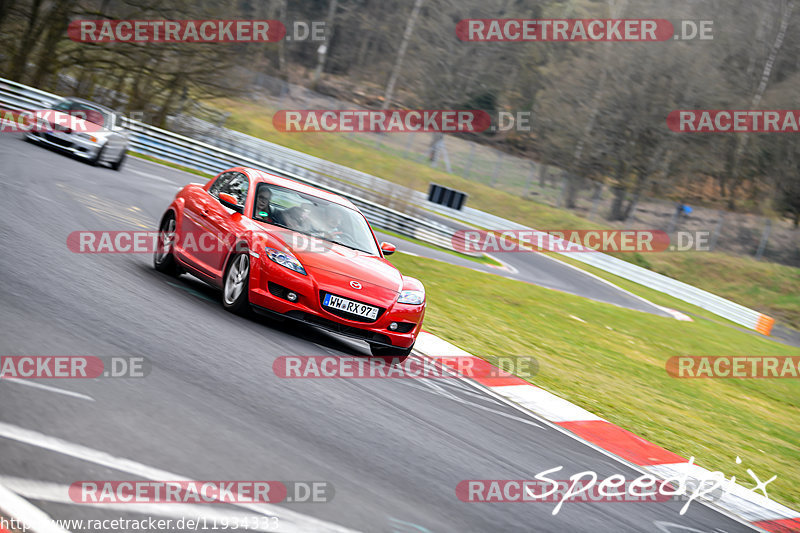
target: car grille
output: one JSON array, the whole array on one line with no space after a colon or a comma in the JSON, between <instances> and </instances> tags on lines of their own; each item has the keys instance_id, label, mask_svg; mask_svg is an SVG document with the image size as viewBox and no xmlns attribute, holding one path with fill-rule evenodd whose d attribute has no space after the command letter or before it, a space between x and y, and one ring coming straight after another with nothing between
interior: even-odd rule
<instances>
[{"instance_id":1,"label":"car grille","mask_svg":"<svg viewBox=\"0 0 800 533\"><path fill-rule=\"evenodd\" d=\"M323 309L330 313L343 318L357 322L368 323L374 323L382 316L386 309L367 302L363 302L352 298L342 296L324 291L320 291L320 304ZM376 317L374 320L323 305L324 297L329 294L367 305L374 307L378 307L378 312Z\"/></svg>"},{"instance_id":2,"label":"car grille","mask_svg":"<svg viewBox=\"0 0 800 533\"><path fill-rule=\"evenodd\" d=\"M390 338L386 335L357 328L338 323L316 315L296 310L284 313L284 316L297 320L347 336L375 343L391 346L392 344Z\"/></svg>"},{"instance_id":3,"label":"car grille","mask_svg":"<svg viewBox=\"0 0 800 533\"><path fill-rule=\"evenodd\" d=\"M45 139L50 142L57 145L65 147L72 147L72 142L68 140L61 139L49 133L45 133Z\"/></svg>"}]
</instances>

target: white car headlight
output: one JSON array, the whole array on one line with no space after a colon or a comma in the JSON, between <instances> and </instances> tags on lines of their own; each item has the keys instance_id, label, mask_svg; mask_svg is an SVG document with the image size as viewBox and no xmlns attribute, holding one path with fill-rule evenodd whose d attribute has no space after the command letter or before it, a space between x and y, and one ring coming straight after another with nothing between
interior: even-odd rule
<instances>
[{"instance_id":1,"label":"white car headlight","mask_svg":"<svg viewBox=\"0 0 800 533\"><path fill-rule=\"evenodd\" d=\"M79 133L76 133L76 137L86 140L87 140L93 143L97 143L98 141L97 137L94 136L86 133L81 132L77 132Z\"/></svg>"},{"instance_id":2,"label":"white car headlight","mask_svg":"<svg viewBox=\"0 0 800 533\"><path fill-rule=\"evenodd\" d=\"M307 276L306 271L300 262L290 252L285 252L269 247L265 247L265 252L270 260L286 268Z\"/></svg>"},{"instance_id":3,"label":"white car headlight","mask_svg":"<svg viewBox=\"0 0 800 533\"><path fill-rule=\"evenodd\" d=\"M400 294L397 302L399 303L415 305L420 305L424 303L425 297L425 292L416 290L403 290Z\"/></svg>"}]
</instances>

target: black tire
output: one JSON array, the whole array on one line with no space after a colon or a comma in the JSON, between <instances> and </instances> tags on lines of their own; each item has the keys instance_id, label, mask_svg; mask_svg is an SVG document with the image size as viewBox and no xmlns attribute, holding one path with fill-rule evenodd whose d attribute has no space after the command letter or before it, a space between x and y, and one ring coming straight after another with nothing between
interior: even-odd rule
<instances>
[{"instance_id":1,"label":"black tire","mask_svg":"<svg viewBox=\"0 0 800 533\"><path fill-rule=\"evenodd\" d=\"M249 252L233 254L227 266L223 280L223 290L222 299L223 305L227 310L240 315L246 315L250 313L249 292L250 260Z\"/></svg>"},{"instance_id":2,"label":"black tire","mask_svg":"<svg viewBox=\"0 0 800 533\"><path fill-rule=\"evenodd\" d=\"M95 157L88 161L93 166L97 166L101 163L101 159L105 150L105 145L103 145L97 153Z\"/></svg>"},{"instance_id":3,"label":"black tire","mask_svg":"<svg viewBox=\"0 0 800 533\"><path fill-rule=\"evenodd\" d=\"M110 165L113 170L118 171L121 169L122 165L125 160L127 151L123 151L118 161L115 162Z\"/></svg>"},{"instance_id":4,"label":"black tire","mask_svg":"<svg viewBox=\"0 0 800 533\"><path fill-rule=\"evenodd\" d=\"M159 235L154 254L154 268L158 271L170 275L177 276L180 272L174 256L174 244L176 223L174 214L170 213L163 220L159 229Z\"/></svg>"},{"instance_id":5,"label":"black tire","mask_svg":"<svg viewBox=\"0 0 800 533\"><path fill-rule=\"evenodd\" d=\"M370 344L370 348L371 352L374 357L380 357L386 360L391 360L391 362L402 363L411 353L413 349L413 343L411 347L405 348L391 347L382 345Z\"/></svg>"}]
</instances>

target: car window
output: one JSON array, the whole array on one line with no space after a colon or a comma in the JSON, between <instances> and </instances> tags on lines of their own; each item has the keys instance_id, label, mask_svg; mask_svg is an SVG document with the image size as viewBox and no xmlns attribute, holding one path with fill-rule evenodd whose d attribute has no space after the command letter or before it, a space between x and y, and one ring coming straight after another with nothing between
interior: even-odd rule
<instances>
[{"instance_id":1,"label":"car window","mask_svg":"<svg viewBox=\"0 0 800 533\"><path fill-rule=\"evenodd\" d=\"M221 174L220 174L210 188L209 193L217 199L222 186L233 178L234 173L230 172L226 172Z\"/></svg>"},{"instance_id":2,"label":"car window","mask_svg":"<svg viewBox=\"0 0 800 533\"><path fill-rule=\"evenodd\" d=\"M226 193L236 197L238 205L244 205L246 199L249 186L249 181L246 175L239 172L226 172L218 177L215 182L209 190L210 195L219 198L219 193Z\"/></svg>"},{"instance_id":3,"label":"car window","mask_svg":"<svg viewBox=\"0 0 800 533\"><path fill-rule=\"evenodd\" d=\"M52 107L53 109L59 111L78 117L87 121L101 126L107 128L111 128L113 124L112 115L100 109L84 103L67 100L62 100Z\"/></svg>"},{"instance_id":4,"label":"car window","mask_svg":"<svg viewBox=\"0 0 800 533\"><path fill-rule=\"evenodd\" d=\"M270 223L284 227L294 231L375 255L379 255L376 243L367 221L359 211L312 195L270 184L260 183L258 187L258 194L262 194L262 189L270 189L269 209ZM259 206L254 204L253 218L263 221L258 212Z\"/></svg>"}]
</instances>

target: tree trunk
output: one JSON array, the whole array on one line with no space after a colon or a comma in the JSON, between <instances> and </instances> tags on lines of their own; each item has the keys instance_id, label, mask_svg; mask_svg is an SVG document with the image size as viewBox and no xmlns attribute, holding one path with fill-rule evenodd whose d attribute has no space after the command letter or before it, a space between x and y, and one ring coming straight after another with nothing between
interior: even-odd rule
<instances>
[{"instance_id":1,"label":"tree trunk","mask_svg":"<svg viewBox=\"0 0 800 533\"><path fill-rule=\"evenodd\" d=\"M167 116L171 108L176 97L183 87L183 81L181 78L180 74L176 74L173 78L170 84L170 89L167 97L161 107L155 120L156 125L161 128L165 128Z\"/></svg>"},{"instance_id":2,"label":"tree trunk","mask_svg":"<svg viewBox=\"0 0 800 533\"><path fill-rule=\"evenodd\" d=\"M39 19L39 13L42 2L41 0L33 0L21 44L12 59L8 77L16 81L21 81L27 66L28 58L38 39L37 23Z\"/></svg>"},{"instance_id":3,"label":"tree trunk","mask_svg":"<svg viewBox=\"0 0 800 533\"><path fill-rule=\"evenodd\" d=\"M583 177L569 171L566 178L567 182L564 199L564 207L571 209L575 208L578 193L585 180Z\"/></svg>"},{"instance_id":4,"label":"tree trunk","mask_svg":"<svg viewBox=\"0 0 800 533\"><path fill-rule=\"evenodd\" d=\"M16 3L16 0L4 0L0 2L0 27L2 27L4 20L8 15L13 8Z\"/></svg>"},{"instance_id":5,"label":"tree trunk","mask_svg":"<svg viewBox=\"0 0 800 533\"><path fill-rule=\"evenodd\" d=\"M394 94L395 85L400 72L408 44L421 7L424 0L415 0L413 8L405 29L400 47L388 82L385 90L382 108L384 110L388 109L391 104Z\"/></svg>"},{"instance_id":6,"label":"tree trunk","mask_svg":"<svg viewBox=\"0 0 800 533\"><path fill-rule=\"evenodd\" d=\"M315 70L312 85L312 89L316 89L325 65L327 57L330 51L330 44L332 40L335 14L337 7L337 0L330 0L328 13L326 23L326 42L322 45L323 53L318 53L318 63Z\"/></svg>"},{"instance_id":7,"label":"tree trunk","mask_svg":"<svg viewBox=\"0 0 800 533\"><path fill-rule=\"evenodd\" d=\"M782 14L780 26L761 75L761 79L751 102L750 109L757 109L759 106L767 87L777 56L781 49L786 35L790 18L793 10L794 4L793 0L789 0ZM741 178L740 170L741 160L744 155L749 140L749 136L746 132L741 135L736 137L736 146L731 164L731 178L732 183L731 192L739 185ZM729 208L733 209L735 201L732 193L729 202Z\"/></svg>"},{"instance_id":8,"label":"tree trunk","mask_svg":"<svg viewBox=\"0 0 800 533\"><path fill-rule=\"evenodd\" d=\"M48 17L47 30L43 40L36 64L36 69L31 79L30 84L35 87L41 86L45 77L53 73L57 68L58 59L54 52L56 46L65 34L69 24L69 15L76 0L62 0L56 4Z\"/></svg>"},{"instance_id":9,"label":"tree trunk","mask_svg":"<svg viewBox=\"0 0 800 533\"><path fill-rule=\"evenodd\" d=\"M624 203L627 196L627 192L623 186L619 185L612 186L613 199L608 219L612 221L626 220L625 211L623 208Z\"/></svg>"}]
</instances>

